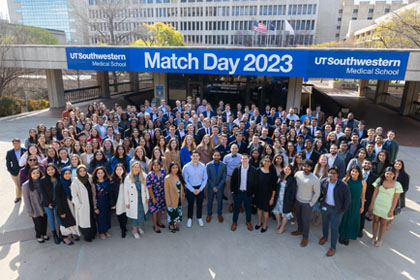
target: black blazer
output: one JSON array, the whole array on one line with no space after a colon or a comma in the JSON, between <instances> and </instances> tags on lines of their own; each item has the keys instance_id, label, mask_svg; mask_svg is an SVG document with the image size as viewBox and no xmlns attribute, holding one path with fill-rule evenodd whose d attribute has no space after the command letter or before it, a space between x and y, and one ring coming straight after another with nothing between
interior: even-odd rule
<instances>
[{"instance_id":1,"label":"black blazer","mask_svg":"<svg viewBox=\"0 0 420 280\"><path fill-rule=\"evenodd\" d=\"M246 153L247 149L247 146L245 141L241 141L241 143L240 148L237 141L237 140L232 141L229 145L229 150L230 148L233 144L237 144L239 148L239 153L241 154Z\"/></svg>"},{"instance_id":2,"label":"black blazer","mask_svg":"<svg viewBox=\"0 0 420 280\"><path fill-rule=\"evenodd\" d=\"M10 174L14 176L18 176L19 172L21 168L19 165L18 159L17 159L15 154L14 149L12 149L8 151L6 155L6 163L7 169ZM27 151L25 148L21 148L21 157Z\"/></svg>"},{"instance_id":3,"label":"black blazer","mask_svg":"<svg viewBox=\"0 0 420 280\"><path fill-rule=\"evenodd\" d=\"M364 204L368 207L369 207L374 191L373 183L377 180L378 176L371 170L368 177L366 181L367 186L366 189L365 197L367 204Z\"/></svg>"},{"instance_id":4,"label":"black blazer","mask_svg":"<svg viewBox=\"0 0 420 280\"><path fill-rule=\"evenodd\" d=\"M285 191L283 199L283 207L282 212L284 213L288 213L292 212L292 208L295 202L297 190L297 184L296 180L294 176L289 176L286 180L286 184ZM277 193L278 193L281 181L279 181L279 186L277 189ZM277 203L277 201L274 202Z\"/></svg>"},{"instance_id":5,"label":"black blazer","mask_svg":"<svg viewBox=\"0 0 420 280\"><path fill-rule=\"evenodd\" d=\"M317 163L320 156L320 153L316 151L313 148L312 153L309 159L313 162L313 166L315 166ZM303 150L302 150L305 154L306 156L306 149L305 149Z\"/></svg>"},{"instance_id":6,"label":"black blazer","mask_svg":"<svg viewBox=\"0 0 420 280\"><path fill-rule=\"evenodd\" d=\"M405 173L399 173L399 177L398 175L397 181L401 184L404 191L404 193L408 191L409 187L409 184L410 178L408 174L404 172Z\"/></svg>"},{"instance_id":7,"label":"black blazer","mask_svg":"<svg viewBox=\"0 0 420 280\"><path fill-rule=\"evenodd\" d=\"M257 182L256 183L257 174L257 170L249 164L247 179L247 195L250 196L254 195ZM235 167L231 178L231 192L234 194L238 194L240 189L241 175L241 171L242 165L238 165L240 166Z\"/></svg>"},{"instance_id":8,"label":"black blazer","mask_svg":"<svg viewBox=\"0 0 420 280\"><path fill-rule=\"evenodd\" d=\"M109 198L109 202L111 207L113 207L116 205L118 198L120 188L120 184L121 184L120 180L111 180L111 181L108 188Z\"/></svg>"},{"instance_id":9,"label":"black blazer","mask_svg":"<svg viewBox=\"0 0 420 280\"><path fill-rule=\"evenodd\" d=\"M41 206L46 207L47 207L51 204L54 208L55 204L54 197L54 188L52 183L49 178L44 176L41 180L40 182L41 202ZM58 181L57 184L59 183Z\"/></svg>"},{"instance_id":10,"label":"black blazer","mask_svg":"<svg viewBox=\"0 0 420 280\"><path fill-rule=\"evenodd\" d=\"M205 128L204 126L200 128L197 132L198 141L201 142L202 139L206 133ZM211 132L212 128L210 126L209 128L210 134L211 136Z\"/></svg>"},{"instance_id":11,"label":"black blazer","mask_svg":"<svg viewBox=\"0 0 420 280\"><path fill-rule=\"evenodd\" d=\"M349 207L351 201L351 197L350 190L347 184L341 180L337 180L336 187L335 185L334 192L334 199L336 212L337 214L342 213L344 213ZM329 181L328 183L328 178L323 178L320 182L320 186L321 192L319 200L322 207L326 205L325 201L327 194Z\"/></svg>"},{"instance_id":12,"label":"black blazer","mask_svg":"<svg viewBox=\"0 0 420 280\"><path fill-rule=\"evenodd\" d=\"M76 224L75 218L73 216L69 206L68 201L65 190L64 189L60 182L59 181L55 188L55 201L57 213L59 216L64 214L67 216L64 218L60 217L60 221L63 226L67 228L73 226L77 225Z\"/></svg>"}]
</instances>

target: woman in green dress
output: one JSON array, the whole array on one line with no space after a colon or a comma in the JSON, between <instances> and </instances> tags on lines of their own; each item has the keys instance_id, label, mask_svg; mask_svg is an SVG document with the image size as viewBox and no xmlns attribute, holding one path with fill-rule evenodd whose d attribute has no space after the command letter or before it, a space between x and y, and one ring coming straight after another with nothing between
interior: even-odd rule
<instances>
[{"instance_id":1,"label":"woman in green dress","mask_svg":"<svg viewBox=\"0 0 420 280\"><path fill-rule=\"evenodd\" d=\"M343 181L347 183L350 190L351 196L351 201L350 205L348 209L344 214L339 228L339 244L349 245L349 239L356 240L359 234L360 230L360 224L361 214L364 210L364 206L366 189L366 183L363 179L363 176L360 167L356 166L351 167Z\"/></svg>"},{"instance_id":2,"label":"woman in green dress","mask_svg":"<svg viewBox=\"0 0 420 280\"><path fill-rule=\"evenodd\" d=\"M373 236L369 242L376 247L381 247L382 243L382 239L387 227L388 220L394 219L394 211L399 199L401 193L403 193L403 189L400 183L395 179L396 175L395 169L392 167L387 167L384 172L385 173L372 184L375 188L369 208L369 213L373 213L374 218L372 234ZM379 224L380 224L379 235L377 239L377 235Z\"/></svg>"},{"instance_id":3,"label":"woman in green dress","mask_svg":"<svg viewBox=\"0 0 420 280\"><path fill-rule=\"evenodd\" d=\"M173 233L179 231L178 225L182 220L182 202L185 196L184 189L185 183L179 166L176 162L172 161L169 166L169 174L165 177L164 184L164 188L165 200L167 207L167 213L169 226L169 230Z\"/></svg>"}]
</instances>

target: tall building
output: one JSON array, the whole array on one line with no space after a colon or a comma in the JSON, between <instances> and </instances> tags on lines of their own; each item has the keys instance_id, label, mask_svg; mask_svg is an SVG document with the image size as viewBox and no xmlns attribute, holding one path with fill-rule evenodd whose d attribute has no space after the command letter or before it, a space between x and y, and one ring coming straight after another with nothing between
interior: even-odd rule
<instances>
[{"instance_id":1,"label":"tall building","mask_svg":"<svg viewBox=\"0 0 420 280\"><path fill-rule=\"evenodd\" d=\"M65 31L67 43L76 44L82 44L86 43L87 32L84 29L83 24L81 24L75 13L75 7L79 7L82 8L86 1L80 0L7 0L8 2L9 15L11 23L21 24L31 26L60 30Z\"/></svg>"},{"instance_id":2,"label":"tall building","mask_svg":"<svg viewBox=\"0 0 420 280\"><path fill-rule=\"evenodd\" d=\"M121 2L118 18L124 22L117 26L113 32L118 42L122 44L135 41L140 36L134 30L144 23L152 24L156 22L162 22L173 26L184 35L184 40L187 45L231 45L254 46L286 46L309 45L330 39L327 33L318 30L334 22L339 5L339 0L126 0ZM89 42L93 44L109 41L110 32L105 14L109 14L101 1L89 0ZM258 33L253 30L255 22L264 24L269 30L265 33ZM294 34L285 30L287 20L293 30ZM334 29L331 37L334 39L335 31ZM328 12L335 10L332 15Z\"/></svg>"}]
</instances>

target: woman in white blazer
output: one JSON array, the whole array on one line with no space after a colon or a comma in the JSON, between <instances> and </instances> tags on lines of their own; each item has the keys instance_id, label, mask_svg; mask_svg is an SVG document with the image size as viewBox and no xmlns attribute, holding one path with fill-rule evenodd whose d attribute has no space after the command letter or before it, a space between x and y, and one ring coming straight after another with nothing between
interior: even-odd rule
<instances>
[{"instance_id":1,"label":"woman in white blazer","mask_svg":"<svg viewBox=\"0 0 420 280\"><path fill-rule=\"evenodd\" d=\"M126 213L127 217L131 219L132 227L132 233L135 239L139 239L140 235L144 234L142 227L144 226L145 216L148 211L149 193L146 187L146 175L143 171L140 162L134 162L131 166L131 171L125 179L124 182L124 198L126 206Z\"/></svg>"},{"instance_id":2,"label":"woman in white blazer","mask_svg":"<svg viewBox=\"0 0 420 280\"><path fill-rule=\"evenodd\" d=\"M87 168L83 165L79 165L76 170L77 176L73 180L71 185L71 189L72 201L75 207L75 214L76 224L79 226L82 233L85 241L90 242L92 241L96 234L97 229L96 231L95 213L99 213L96 207L96 191L92 183L91 176L87 172Z\"/></svg>"}]
</instances>

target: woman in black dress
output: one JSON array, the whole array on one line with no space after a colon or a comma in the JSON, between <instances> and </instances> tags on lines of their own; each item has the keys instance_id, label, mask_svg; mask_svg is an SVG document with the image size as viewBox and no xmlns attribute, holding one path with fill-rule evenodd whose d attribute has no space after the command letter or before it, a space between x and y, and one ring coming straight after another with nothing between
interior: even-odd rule
<instances>
[{"instance_id":1,"label":"woman in black dress","mask_svg":"<svg viewBox=\"0 0 420 280\"><path fill-rule=\"evenodd\" d=\"M275 172L270 168L271 164L271 160L269 156L265 156L262 160L262 166L258 170L258 179L257 177L258 184L255 195L256 197L256 203L258 218L258 222L255 228L257 231L260 227L262 233L267 230L267 226L269 215L270 207L273 205L277 187L277 176ZM262 225L262 218L264 215L264 220Z\"/></svg>"}]
</instances>

